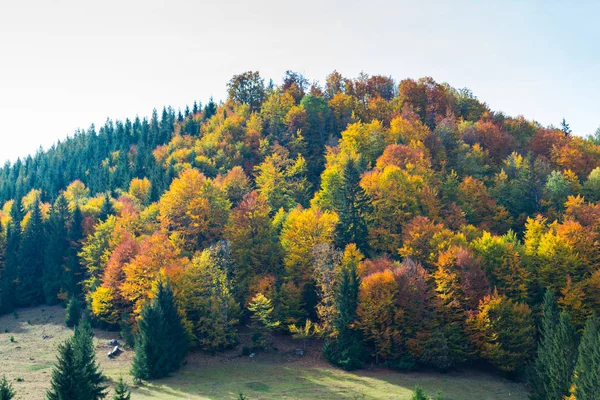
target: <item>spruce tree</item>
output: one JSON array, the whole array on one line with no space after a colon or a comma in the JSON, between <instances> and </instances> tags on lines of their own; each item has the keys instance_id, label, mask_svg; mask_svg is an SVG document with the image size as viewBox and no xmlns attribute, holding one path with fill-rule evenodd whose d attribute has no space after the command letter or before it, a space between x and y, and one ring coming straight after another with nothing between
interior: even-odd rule
<instances>
[{"instance_id":1,"label":"spruce tree","mask_svg":"<svg viewBox=\"0 0 600 400\"><path fill-rule=\"evenodd\" d=\"M72 297L67 304L66 312L65 317L65 322L66 326L71 328L77 326L80 321L82 312L81 305L80 301L76 298Z\"/></svg>"},{"instance_id":2,"label":"spruce tree","mask_svg":"<svg viewBox=\"0 0 600 400\"><path fill-rule=\"evenodd\" d=\"M130 400L131 398L131 394L129 389L127 385L124 381L122 377L120 377L115 388L115 393L113 397L113 400Z\"/></svg>"},{"instance_id":3,"label":"spruce tree","mask_svg":"<svg viewBox=\"0 0 600 400\"><path fill-rule=\"evenodd\" d=\"M366 218L371 209L371 204L369 199L363 188L360 185L360 173L353 159L349 159L344 167L343 184L341 190L341 200L337 211L340 219L339 232L339 240L342 247L350 243L354 243L365 254L368 250L368 241L367 243L368 230Z\"/></svg>"},{"instance_id":4,"label":"spruce tree","mask_svg":"<svg viewBox=\"0 0 600 400\"><path fill-rule=\"evenodd\" d=\"M59 353L57 357L57 362L52 373L51 389L47 393L47 400L63 400L65 399L74 400L85 399L80 396L80 383L83 378L76 359L76 353L72 341L68 339L65 343L58 346Z\"/></svg>"},{"instance_id":5,"label":"spruce tree","mask_svg":"<svg viewBox=\"0 0 600 400\"><path fill-rule=\"evenodd\" d=\"M83 317L75 329L73 337L73 347L75 354L76 365L82 376L79 386L80 399L92 400L103 399L107 395L105 383L106 379L100 371L95 358L95 353L93 343L93 331L88 318Z\"/></svg>"},{"instance_id":6,"label":"spruce tree","mask_svg":"<svg viewBox=\"0 0 600 400\"><path fill-rule=\"evenodd\" d=\"M599 376L600 370L600 320L597 315L587 320L579 348L579 354L574 376L575 392L574 392L576 400L592 400L597 399L600 392L600 380Z\"/></svg>"},{"instance_id":7,"label":"spruce tree","mask_svg":"<svg viewBox=\"0 0 600 400\"><path fill-rule=\"evenodd\" d=\"M18 272L18 250L20 243L21 233L19 216L11 211L11 221L6 225L5 244L5 251L4 266L0 275L0 313L6 313L11 312L15 304L15 282ZM15 206L16 202L13 202L13 209L20 206Z\"/></svg>"},{"instance_id":8,"label":"spruce tree","mask_svg":"<svg viewBox=\"0 0 600 400\"><path fill-rule=\"evenodd\" d=\"M79 256L77 255L80 251L84 234L82 226L83 218L80 208L76 207L74 211L69 225L68 234L68 241L69 247L67 257L67 274L66 283L69 295L73 297L78 297L80 290L80 286L79 284L83 275Z\"/></svg>"},{"instance_id":9,"label":"spruce tree","mask_svg":"<svg viewBox=\"0 0 600 400\"><path fill-rule=\"evenodd\" d=\"M530 382L532 389L530 398L536 400L562 400L569 392L573 372L577 357L577 333L571 322L569 315L565 312L559 312L556 303L555 297L551 291L547 290L544 297L541 335L541 339L538 346L537 356L531 372Z\"/></svg>"},{"instance_id":10,"label":"spruce tree","mask_svg":"<svg viewBox=\"0 0 600 400\"><path fill-rule=\"evenodd\" d=\"M349 264L342 267L341 275L341 279L336 292L335 302L338 313L334 321L334 327L337 334L334 339L325 343L323 350L323 356L333 364L347 370L353 370L362 367L363 349L359 332L353 326L357 316L358 296L360 284L360 279L354 262L350 262Z\"/></svg>"},{"instance_id":11,"label":"spruce tree","mask_svg":"<svg viewBox=\"0 0 600 400\"><path fill-rule=\"evenodd\" d=\"M60 292L64 292L67 285L67 275L66 262L68 258L69 245L67 231L69 217L68 202L61 193L57 198L50 212L49 220L47 226L47 240L45 252L45 260L43 272L43 286L45 298L47 304L55 304L58 300L58 296Z\"/></svg>"},{"instance_id":12,"label":"spruce tree","mask_svg":"<svg viewBox=\"0 0 600 400\"><path fill-rule=\"evenodd\" d=\"M5 376L4 375L0 381L0 400L9 400L13 399L16 394L15 390L14 389L11 384L7 381Z\"/></svg>"},{"instance_id":13,"label":"spruce tree","mask_svg":"<svg viewBox=\"0 0 600 400\"><path fill-rule=\"evenodd\" d=\"M155 295L150 303L143 308L139 322L135 345L135 354L132 369L132 374L135 378L149 380L164 377L179 368L188 350L188 336L174 302L173 294L169 281L160 280Z\"/></svg>"},{"instance_id":14,"label":"spruce tree","mask_svg":"<svg viewBox=\"0 0 600 400\"><path fill-rule=\"evenodd\" d=\"M113 215L114 214L114 210L111 201L111 199L108 192L106 192L104 198L101 209L98 218L101 222L105 222L109 215Z\"/></svg>"},{"instance_id":15,"label":"spruce tree","mask_svg":"<svg viewBox=\"0 0 600 400\"><path fill-rule=\"evenodd\" d=\"M44 300L42 285L42 277L44 265L44 250L45 236L39 199L36 199L23 232L19 249L18 258L19 267L17 276L20 284L16 285L15 296L17 305L22 306L29 306L40 304Z\"/></svg>"}]
</instances>

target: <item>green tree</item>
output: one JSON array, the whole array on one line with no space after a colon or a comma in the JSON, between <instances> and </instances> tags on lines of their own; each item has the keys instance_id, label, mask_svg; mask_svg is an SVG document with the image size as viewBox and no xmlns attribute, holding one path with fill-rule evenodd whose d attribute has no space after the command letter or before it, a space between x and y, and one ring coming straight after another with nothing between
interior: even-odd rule
<instances>
[{"instance_id":1,"label":"green tree","mask_svg":"<svg viewBox=\"0 0 600 400\"><path fill-rule=\"evenodd\" d=\"M18 255L19 266L18 271L18 283L16 286L15 298L19 306L30 306L38 304L42 302L44 297L44 293L42 289L42 278L44 266L44 246L45 240L44 227L39 199L36 199L24 229Z\"/></svg>"},{"instance_id":2,"label":"green tree","mask_svg":"<svg viewBox=\"0 0 600 400\"><path fill-rule=\"evenodd\" d=\"M80 301L76 297L72 297L67 304L66 312L65 317L65 323L67 327L74 327L78 325L81 319L82 310Z\"/></svg>"},{"instance_id":3,"label":"green tree","mask_svg":"<svg viewBox=\"0 0 600 400\"><path fill-rule=\"evenodd\" d=\"M334 321L334 328L336 332L335 338L326 342L323 349L323 354L325 358L333 364L347 370L352 370L362 367L363 349L359 332L354 326L357 316L358 299L360 284L360 279L358 275L356 263L352 261L342 267L340 282L336 294L336 306L338 313Z\"/></svg>"},{"instance_id":4,"label":"green tree","mask_svg":"<svg viewBox=\"0 0 600 400\"><path fill-rule=\"evenodd\" d=\"M84 236L83 227L82 229L83 216L79 207L76 207L73 213L70 224L68 228L68 241L69 247L67 256L66 289L71 296L78 296L81 290L80 284L83 277L83 272L81 262L78 254L80 253Z\"/></svg>"},{"instance_id":5,"label":"green tree","mask_svg":"<svg viewBox=\"0 0 600 400\"><path fill-rule=\"evenodd\" d=\"M345 163L344 169L341 202L340 206L337 211L340 219L339 230L339 239L343 247L348 244L353 243L365 254L368 249L368 244L367 240L368 232L368 228L366 218L371 210L371 205L368 196L360 185L360 173L354 160L351 158Z\"/></svg>"},{"instance_id":6,"label":"green tree","mask_svg":"<svg viewBox=\"0 0 600 400\"><path fill-rule=\"evenodd\" d=\"M598 379L598 371L600 371L600 319L596 316L587 320L579 348L579 354L574 374L575 398L578 400L595 400L600 392L600 379Z\"/></svg>"},{"instance_id":7,"label":"green tree","mask_svg":"<svg viewBox=\"0 0 600 400\"><path fill-rule=\"evenodd\" d=\"M253 112L259 110L265 95L264 80L260 76L259 72L249 71L235 76L227 83L228 94L229 98L234 101L240 103L248 104Z\"/></svg>"},{"instance_id":8,"label":"green tree","mask_svg":"<svg viewBox=\"0 0 600 400\"><path fill-rule=\"evenodd\" d=\"M113 400L130 400L131 398L131 394L128 386L124 381L122 376L121 376L115 387L115 393L113 397Z\"/></svg>"},{"instance_id":9,"label":"green tree","mask_svg":"<svg viewBox=\"0 0 600 400\"><path fill-rule=\"evenodd\" d=\"M425 393L423 389L419 387L416 387L413 391L412 393L411 400L429 400L429 398Z\"/></svg>"},{"instance_id":10,"label":"green tree","mask_svg":"<svg viewBox=\"0 0 600 400\"><path fill-rule=\"evenodd\" d=\"M50 212L49 220L47 226L47 241L45 251L45 261L43 271L43 286L45 298L47 304L55 304L58 300L58 294L67 290L67 265L69 248L68 235L68 226L70 215L68 208L68 202L61 193L57 198Z\"/></svg>"},{"instance_id":11,"label":"green tree","mask_svg":"<svg viewBox=\"0 0 600 400\"><path fill-rule=\"evenodd\" d=\"M93 331L88 318L84 317L79 323L75 329L73 337L73 349L75 354L76 365L82 379L78 382L79 386L78 392L81 399L94 400L105 398L107 394L105 385L106 379L100 370L95 358L95 352L93 344Z\"/></svg>"},{"instance_id":12,"label":"green tree","mask_svg":"<svg viewBox=\"0 0 600 400\"><path fill-rule=\"evenodd\" d=\"M62 400L66 399L73 400L85 399L80 396L80 383L83 378L82 371L80 371L72 340L68 339L65 343L58 346L59 353L57 357L57 362L52 373L51 387L46 396L48 400Z\"/></svg>"},{"instance_id":13,"label":"green tree","mask_svg":"<svg viewBox=\"0 0 600 400\"><path fill-rule=\"evenodd\" d=\"M577 334L566 312L559 312L557 306L555 298L551 290L547 290L544 297L542 321L541 326L541 339L538 346L537 357L532 368L530 382L532 389L530 398L534 400L562 400L569 392L572 377L577 357Z\"/></svg>"},{"instance_id":14,"label":"green tree","mask_svg":"<svg viewBox=\"0 0 600 400\"><path fill-rule=\"evenodd\" d=\"M1 279L0 286L1 291L0 296L0 312L5 313L10 312L16 304L15 293L15 282L17 278L18 270L18 256L20 243L22 234L20 226L21 216L20 203L15 200L11 206L10 214L11 218L6 227L6 233L4 266L0 276Z\"/></svg>"},{"instance_id":15,"label":"green tree","mask_svg":"<svg viewBox=\"0 0 600 400\"><path fill-rule=\"evenodd\" d=\"M9 400L13 399L16 394L15 390L14 389L11 384L7 381L5 376L4 375L0 381L0 400Z\"/></svg>"},{"instance_id":16,"label":"green tree","mask_svg":"<svg viewBox=\"0 0 600 400\"><path fill-rule=\"evenodd\" d=\"M132 369L132 373L135 378L149 380L164 377L179 368L188 350L188 335L175 305L171 285L168 280L161 279L158 283L155 295L151 302L145 305L141 313L141 318L138 323L138 329L135 346L135 354Z\"/></svg>"}]
</instances>

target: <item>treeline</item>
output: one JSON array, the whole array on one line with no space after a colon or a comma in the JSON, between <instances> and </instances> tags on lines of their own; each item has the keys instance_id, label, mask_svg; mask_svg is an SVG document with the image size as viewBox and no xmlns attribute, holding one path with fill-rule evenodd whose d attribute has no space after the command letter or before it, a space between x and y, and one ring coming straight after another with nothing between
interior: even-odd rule
<instances>
[{"instance_id":1,"label":"treeline","mask_svg":"<svg viewBox=\"0 0 600 400\"><path fill-rule=\"evenodd\" d=\"M26 162L3 168L2 192L7 200L2 212L2 308L81 298L88 306L96 322L124 330L124 336L140 335L140 316L149 315L158 282L166 279L173 288L173 298L193 347L213 352L237 345L236 325L252 317L256 331L256 349L268 346L270 331L285 330L302 339L319 334L325 339L324 355L334 363L350 370L372 360L400 370L424 366L445 370L473 362L485 362L514 375L535 358L543 297L547 288L557 294L557 304L578 331L600 308L600 144L599 137L584 138L572 135L565 121L560 129L494 112L465 89L457 90L428 78L395 82L391 77L362 75L352 80L333 72L323 85L311 84L299 73L287 72L281 85L266 85L258 73L250 72L233 77L228 86L228 101L175 116L170 110L146 123L116 123L116 128L81 134ZM58 150L77 144L82 147L69 157ZM56 160L40 170L41 160Z\"/></svg>"}]
</instances>

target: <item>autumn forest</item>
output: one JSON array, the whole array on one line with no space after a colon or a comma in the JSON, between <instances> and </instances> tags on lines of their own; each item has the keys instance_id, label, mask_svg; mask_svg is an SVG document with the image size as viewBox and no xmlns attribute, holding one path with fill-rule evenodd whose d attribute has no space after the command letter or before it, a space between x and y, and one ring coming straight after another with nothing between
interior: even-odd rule
<instances>
[{"instance_id":1,"label":"autumn forest","mask_svg":"<svg viewBox=\"0 0 600 400\"><path fill-rule=\"evenodd\" d=\"M257 71L238 74L228 81L226 102L195 103L181 111L166 107L145 119L107 120L103 126L82 130L55 145L0 168L0 311L5 314L26 306L65 304L68 314L83 309L92 325L119 332L136 351L132 375L141 380L160 378L177 370L188 351L218 352L238 346L238 327L252 326L253 352L267 351L272 335L289 335L300 340L319 338L324 356L332 365L351 371L375 363L400 372L421 369L445 371L477 364L528 384L534 399L593 399L600 385L594 373L600 366L600 222L600 136L578 137L564 120L559 128L494 111L467 89L457 89L429 78L396 80L387 76L361 74L353 80L333 71L321 84L289 70L280 83L264 80ZM159 338L170 337L169 360L157 347L165 345Z\"/></svg>"}]
</instances>

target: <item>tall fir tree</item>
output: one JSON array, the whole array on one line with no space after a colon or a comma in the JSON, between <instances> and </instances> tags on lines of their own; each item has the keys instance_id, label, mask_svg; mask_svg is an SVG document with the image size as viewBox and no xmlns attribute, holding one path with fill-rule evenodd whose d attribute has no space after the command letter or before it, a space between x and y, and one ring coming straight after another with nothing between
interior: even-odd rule
<instances>
[{"instance_id":1,"label":"tall fir tree","mask_svg":"<svg viewBox=\"0 0 600 400\"><path fill-rule=\"evenodd\" d=\"M155 295L151 302L144 306L138 325L135 346L135 354L132 369L132 375L138 379L150 380L164 377L179 368L184 359L188 349L188 335L175 304L172 288L168 280L163 279L159 281Z\"/></svg>"},{"instance_id":2,"label":"tall fir tree","mask_svg":"<svg viewBox=\"0 0 600 400\"><path fill-rule=\"evenodd\" d=\"M69 295L72 297L77 297L80 292L80 283L83 278L83 273L79 255L78 255L81 250L84 234L82 226L83 218L80 208L76 207L73 213L68 230L68 241L69 247L67 257L66 283Z\"/></svg>"},{"instance_id":3,"label":"tall fir tree","mask_svg":"<svg viewBox=\"0 0 600 400\"><path fill-rule=\"evenodd\" d=\"M17 276L18 282L16 286L15 297L17 305L22 306L30 306L38 304L44 301L44 296L42 286L42 280L44 265L45 233L39 199L36 199L25 226L23 232L18 254L18 272Z\"/></svg>"},{"instance_id":4,"label":"tall fir tree","mask_svg":"<svg viewBox=\"0 0 600 400\"><path fill-rule=\"evenodd\" d=\"M600 381L599 377L600 369L600 319L597 315L588 319L586 323L579 347L578 358L574 376L574 395L577 400L593 400L597 399L600 392Z\"/></svg>"},{"instance_id":5,"label":"tall fir tree","mask_svg":"<svg viewBox=\"0 0 600 400\"><path fill-rule=\"evenodd\" d=\"M104 197L98 218L101 222L105 222L109 215L113 215L114 214L114 210L112 204L111 198L108 192L106 192Z\"/></svg>"},{"instance_id":6,"label":"tall fir tree","mask_svg":"<svg viewBox=\"0 0 600 400\"><path fill-rule=\"evenodd\" d=\"M362 367L364 350L361 341L360 333L353 325L357 317L358 297L360 285L360 279L355 262L351 261L348 265L343 265L341 273L341 278L336 293L335 304L336 302L337 315L334 321L335 338L325 343L323 350L323 355L333 364L347 370L353 370Z\"/></svg>"},{"instance_id":7,"label":"tall fir tree","mask_svg":"<svg viewBox=\"0 0 600 400\"><path fill-rule=\"evenodd\" d=\"M72 342L69 338L65 343L58 346L58 351L57 362L52 373L51 387L46 396L47 400L64 400L66 399L73 400L85 399L80 396L80 383L83 378L76 359L76 353Z\"/></svg>"},{"instance_id":8,"label":"tall fir tree","mask_svg":"<svg viewBox=\"0 0 600 400\"><path fill-rule=\"evenodd\" d=\"M342 247L353 242L365 254L368 250L368 228L366 218L371 210L371 204L369 199L363 188L360 185L360 173L354 160L349 158L344 167L343 182L341 189L340 204L337 211L340 219L339 230L339 240Z\"/></svg>"},{"instance_id":9,"label":"tall fir tree","mask_svg":"<svg viewBox=\"0 0 600 400\"><path fill-rule=\"evenodd\" d=\"M530 383L532 388L530 396L531 400L561 400L568 395L575 365L577 358L577 333L571 322L569 315L565 311L559 312L557 307L556 300L551 290L547 289L544 297L541 334L541 339L538 346L537 357L534 363L531 373Z\"/></svg>"},{"instance_id":10,"label":"tall fir tree","mask_svg":"<svg viewBox=\"0 0 600 400\"><path fill-rule=\"evenodd\" d=\"M106 379L100 370L95 358L95 353L93 343L93 331L88 318L84 316L81 320L75 330L73 337L73 348L75 352L76 365L82 376L79 386L80 399L93 400L104 399L107 395L105 383Z\"/></svg>"},{"instance_id":11,"label":"tall fir tree","mask_svg":"<svg viewBox=\"0 0 600 400\"><path fill-rule=\"evenodd\" d=\"M11 311L15 305L15 282L17 278L18 270L18 256L21 237L21 233L20 224L22 216L21 217L20 203L15 200L11 206L10 219L6 227L5 238L5 252L4 265L0 277L0 313L6 313Z\"/></svg>"},{"instance_id":12,"label":"tall fir tree","mask_svg":"<svg viewBox=\"0 0 600 400\"><path fill-rule=\"evenodd\" d=\"M68 206L68 202L61 193L57 198L50 212L49 220L47 226L47 239L45 253L45 260L43 272L43 286L45 298L47 304L55 304L58 300L59 293L67 291L67 265L69 249L68 234L67 230L70 217Z\"/></svg>"}]
</instances>

